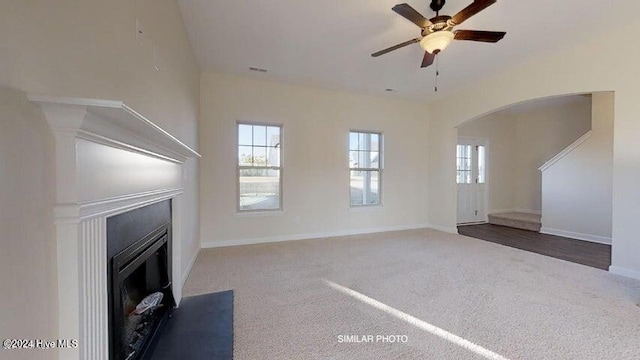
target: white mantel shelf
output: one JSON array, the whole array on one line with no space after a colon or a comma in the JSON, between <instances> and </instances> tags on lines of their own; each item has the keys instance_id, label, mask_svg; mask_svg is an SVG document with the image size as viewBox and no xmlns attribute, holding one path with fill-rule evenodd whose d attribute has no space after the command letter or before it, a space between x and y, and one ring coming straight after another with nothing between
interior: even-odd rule
<instances>
[{"instance_id":1,"label":"white mantel shelf","mask_svg":"<svg viewBox=\"0 0 640 360\"><path fill-rule=\"evenodd\" d=\"M58 308L58 339L78 339L78 349L59 349L58 359L87 360L109 360L109 329L108 296L107 222L109 217L165 200L172 201L172 272L174 297L179 303L184 279L181 260L183 237L183 220L186 216L183 203L184 181L187 177L186 162L201 155L166 131L120 101L28 95L30 101L39 105L53 133L55 142L56 190L56 206L52 209L56 233Z\"/></svg>"},{"instance_id":2,"label":"white mantel shelf","mask_svg":"<svg viewBox=\"0 0 640 360\"><path fill-rule=\"evenodd\" d=\"M157 154L159 147L170 151L169 157L173 159L176 154L183 158L196 157L202 156L194 150L160 127L131 108L121 101L67 97L58 97L29 94L28 99L44 108L48 106L59 107L69 107L83 109L101 119L108 119L111 125L127 132L138 134L143 141L136 141L132 139L114 139L114 134L123 134L122 130L116 132L96 128L100 126L87 121L76 128L86 134L102 136L106 132L110 140L122 141L130 146L135 146Z\"/></svg>"}]
</instances>

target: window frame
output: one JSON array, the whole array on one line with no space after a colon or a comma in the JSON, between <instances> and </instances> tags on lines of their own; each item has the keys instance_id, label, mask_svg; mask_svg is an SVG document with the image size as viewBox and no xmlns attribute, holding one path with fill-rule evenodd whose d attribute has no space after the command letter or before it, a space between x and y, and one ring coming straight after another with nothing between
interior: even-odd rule
<instances>
[{"instance_id":1,"label":"window frame","mask_svg":"<svg viewBox=\"0 0 640 360\"><path fill-rule=\"evenodd\" d=\"M283 143L284 141L284 126L282 123L260 122L237 120L235 126L235 146L236 150L235 154L236 174L236 214L248 215L249 214L260 215L261 213L266 214L271 214L283 212L283 197L284 159ZM240 145L239 136L240 125L253 126L278 127L280 131L279 154L279 166L252 166L240 165L240 146L247 146L245 145ZM279 170L279 201L278 208L272 209L241 209L240 199L241 198L240 185L241 171L246 169L264 169ZM255 145L251 144L253 148Z\"/></svg>"},{"instance_id":2,"label":"window frame","mask_svg":"<svg viewBox=\"0 0 640 360\"><path fill-rule=\"evenodd\" d=\"M381 131L372 130L350 129L347 135L347 158L349 161L351 149L350 138L352 133L360 134L377 135L379 140L377 150L371 149L369 151L374 152L378 151L378 168L369 168L351 167L351 164L348 165L348 194L349 208L352 209L379 207L383 207L383 181L384 159L385 159L384 152L384 133ZM351 200L351 171L365 171L378 172L378 199L377 203L371 204L353 204Z\"/></svg>"}]
</instances>

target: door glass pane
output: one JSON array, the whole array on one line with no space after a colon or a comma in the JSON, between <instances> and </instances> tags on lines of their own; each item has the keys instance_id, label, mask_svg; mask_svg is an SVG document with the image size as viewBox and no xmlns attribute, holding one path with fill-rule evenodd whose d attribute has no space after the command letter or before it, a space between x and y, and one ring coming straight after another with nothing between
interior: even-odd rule
<instances>
[{"instance_id":1,"label":"door glass pane","mask_svg":"<svg viewBox=\"0 0 640 360\"><path fill-rule=\"evenodd\" d=\"M240 199L240 210L274 210L280 208L280 170L266 169L242 169L240 172L240 187L239 191Z\"/></svg>"},{"instance_id":2,"label":"door glass pane","mask_svg":"<svg viewBox=\"0 0 640 360\"><path fill-rule=\"evenodd\" d=\"M457 172L457 184L471 184L471 152L472 148L471 145L457 145L457 151L456 149L457 156L456 160Z\"/></svg>"},{"instance_id":3,"label":"door glass pane","mask_svg":"<svg viewBox=\"0 0 640 360\"><path fill-rule=\"evenodd\" d=\"M486 164L485 155L486 157L485 150L485 146L478 146L478 183L483 184L485 183L486 179L486 169L485 162Z\"/></svg>"}]
</instances>

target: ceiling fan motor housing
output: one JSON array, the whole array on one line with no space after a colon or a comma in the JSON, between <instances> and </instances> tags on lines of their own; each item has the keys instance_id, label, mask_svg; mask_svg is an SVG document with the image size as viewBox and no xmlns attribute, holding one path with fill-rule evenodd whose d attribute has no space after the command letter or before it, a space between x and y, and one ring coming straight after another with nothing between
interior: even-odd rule
<instances>
[{"instance_id":1,"label":"ceiling fan motor housing","mask_svg":"<svg viewBox=\"0 0 640 360\"><path fill-rule=\"evenodd\" d=\"M430 7L433 11L438 12L444 7L446 1L444 0L432 0L430 6Z\"/></svg>"}]
</instances>

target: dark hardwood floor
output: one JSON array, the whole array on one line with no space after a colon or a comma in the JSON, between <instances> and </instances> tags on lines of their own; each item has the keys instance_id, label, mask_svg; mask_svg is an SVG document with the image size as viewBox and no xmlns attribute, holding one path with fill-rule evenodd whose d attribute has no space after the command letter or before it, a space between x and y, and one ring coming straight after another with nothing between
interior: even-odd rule
<instances>
[{"instance_id":1,"label":"dark hardwood floor","mask_svg":"<svg viewBox=\"0 0 640 360\"><path fill-rule=\"evenodd\" d=\"M459 234L484 240L544 255L605 270L607 270L611 264L611 246L557 236L542 234L536 232L489 224L480 224L480 225L458 226Z\"/></svg>"}]
</instances>

